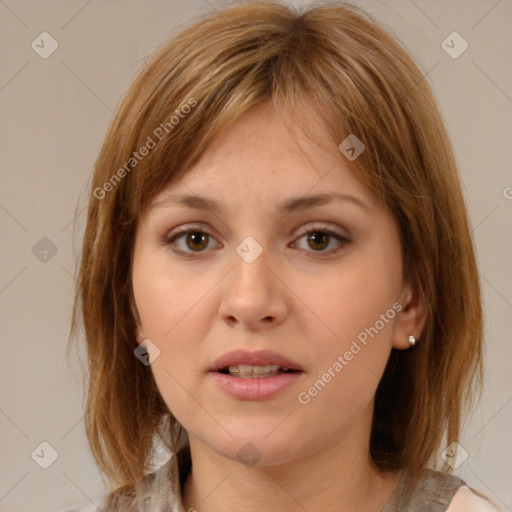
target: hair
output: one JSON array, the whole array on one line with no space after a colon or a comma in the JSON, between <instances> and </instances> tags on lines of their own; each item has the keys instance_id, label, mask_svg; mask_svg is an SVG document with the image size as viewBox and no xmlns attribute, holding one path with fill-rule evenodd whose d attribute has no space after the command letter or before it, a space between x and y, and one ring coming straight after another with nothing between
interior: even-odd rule
<instances>
[{"instance_id":1,"label":"hair","mask_svg":"<svg viewBox=\"0 0 512 512\"><path fill-rule=\"evenodd\" d=\"M376 394L370 444L371 459L381 470L405 469L413 474L434 463L441 447L459 439L462 415L482 386L482 313L479 281L469 224L452 147L433 94L424 75L400 41L371 16L353 4L322 4L300 11L271 2L235 6L199 18L158 49L133 82L113 119L95 164L78 275L69 344L83 321L88 357L88 384L85 421L87 438L97 464L112 486L133 487L147 472L155 452L155 438L173 451L186 444L186 433L161 398L150 368L134 357L137 312L134 301L131 278L133 248L138 219L147 213L149 204L160 190L181 178L219 134L250 108L267 101L290 120L290 129L300 129L321 144L339 144L351 133L365 144L365 151L351 164L358 178L389 206L399 226L405 275L424 299L428 316L419 344L412 350L392 350ZM311 119L321 119L333 141L321 140L311 128Z\"/></svg>"}]
</instances>

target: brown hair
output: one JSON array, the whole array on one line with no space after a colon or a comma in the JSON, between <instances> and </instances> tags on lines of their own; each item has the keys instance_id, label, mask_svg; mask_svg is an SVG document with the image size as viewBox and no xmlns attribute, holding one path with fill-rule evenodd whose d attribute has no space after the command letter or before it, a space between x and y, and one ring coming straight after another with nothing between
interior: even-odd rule
<instances>
[{"instance_id":1,"label":"brown hair","mask_svg":"<svg viewBox=\"0 0 512 512\"><path fill-rule=\"evenodd\" d=\"M414 472L434 463L445 432L447 443L458 440L463 407L469 404L482 378L482 318L478 275L468 220L450 141L427 80L403 47L369 15L352 4L313 6L302 12L272 2L236 6L204 17L159 48L129 89L111 125L95 165L78 278L70 340L76 334L81 315L87 344L89 381L86 408L86 432L95 460L113 485L133 486L149 469L155 439L160 439L173 451L186 437L160 396L150 369L134 357L136 316L131 285L131 259L137 220L144 215L153 197L167 185L179 179L195 163L216 135L250 108L264 101L272 101L276 109L292 118L291 126L308 132L309 121L299 103L317 107L336 145L354 133L367 147L354 163L358 176L391 207L400 228L406 276L414 282L427 303L428 319L420 341L413 350L393 350L376 394L370 451L374 461L381 469L402 468ZM144 158L134 156L143 146L151 147Z\"/></svg>"}]
</instances>

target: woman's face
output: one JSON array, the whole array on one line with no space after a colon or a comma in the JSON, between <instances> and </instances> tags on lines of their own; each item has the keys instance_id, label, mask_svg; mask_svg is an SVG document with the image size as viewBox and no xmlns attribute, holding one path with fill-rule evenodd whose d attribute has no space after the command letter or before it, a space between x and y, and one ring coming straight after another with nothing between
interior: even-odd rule
<instances>
[{"instance_id":1,"label":"woman's face","mask_svg":"<svg viewBox=\"0 0 512 512\"><path fill-rule=\"evenodd\" d=\"M334 145L330 152L304 139L294 140L268 103L246 112L203 156L181 181L174 183L157 196L148 215L138 222L132 273L134 295L141 322L139 328L154 359L150 366L164 401L189 434L191 442L234 460L274 464L295 460L336 445L367 446L373 407L373 397L392 348L407 348L408 334L420 335L414 318L409 287L402 280L402 261L398 227L391 213L359 182L344 155ZM309 159L301 153L298 143L309 153Z\"/></svg>"}]
</instances>

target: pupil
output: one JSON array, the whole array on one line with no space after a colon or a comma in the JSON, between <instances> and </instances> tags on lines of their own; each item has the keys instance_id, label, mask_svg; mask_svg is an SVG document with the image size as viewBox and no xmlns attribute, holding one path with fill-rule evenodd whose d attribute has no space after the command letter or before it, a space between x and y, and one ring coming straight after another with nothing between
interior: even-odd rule
<instances>
[{"instance_id":1,"label":"pupil","mask_svg":"<svg viewBox=\"0 0 512 512\"><path fill-rule=\"evenodd\" d=\"M187 240L189 248L193 248L191 249L197 248L201 249L205 247L207 244L206 240L208 235L204 233L198 232L193 232L188 235ZM198 241L202 244L200 245L196 244L197 240ZM191 242L192 240L192 243L188 243Z\"/></svg>"},{"instance_id":2,"label":"pupil","mask_svg":"<svg viewBox=\"0 0 512 512\"><path fill-rule=\"evenodd\" d=\"M317 232L315 233L310 235L308 239L308 240L314 244L318 243L321 245L320 249L325 247L326 243L325 243L328 237L329 236L323 233ZM314 248L316 247L311 247Z\"/></svg>"}]
</instances>

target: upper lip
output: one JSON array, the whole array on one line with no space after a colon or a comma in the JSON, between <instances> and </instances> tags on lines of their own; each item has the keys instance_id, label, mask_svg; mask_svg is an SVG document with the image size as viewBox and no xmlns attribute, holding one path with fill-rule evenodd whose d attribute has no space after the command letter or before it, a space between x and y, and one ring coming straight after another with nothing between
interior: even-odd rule
<instances>
[{"instance_id":1,"label":"upper lip","mask_svg":"<svg viewBox=\"0 0 512 512\"><path fill-rule=\"evenodd\" d=\"M210 370L214 372L233 366L244 364L256 366L278 365L287 369L302 371L302 368L296 363L275 352L268 350L251 351L243 350L234 350L219 357L213 364Z\"/></svg>"}]
</instances>

